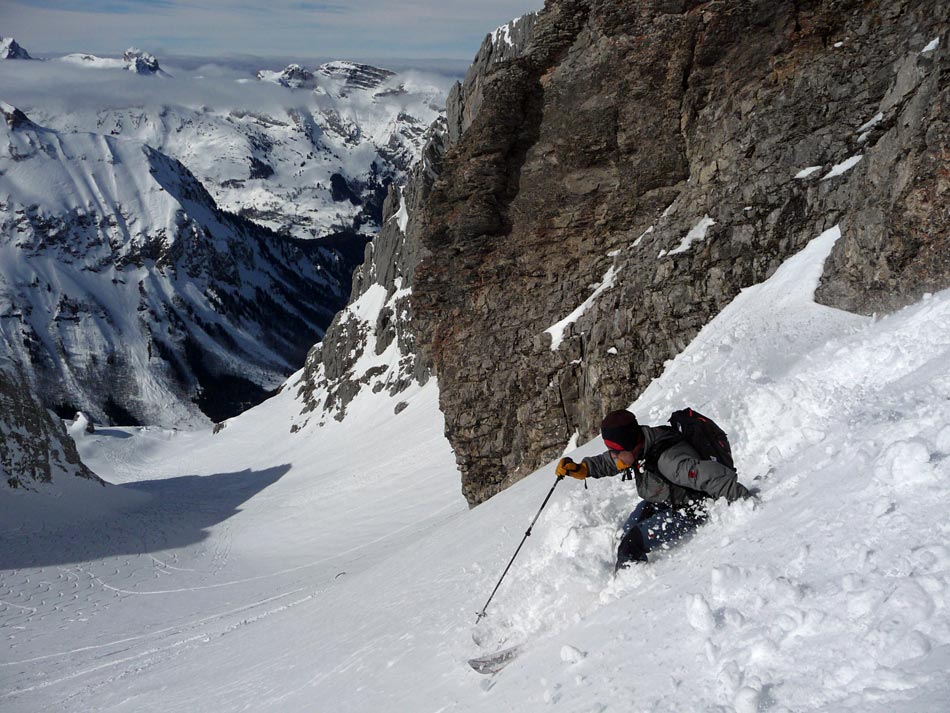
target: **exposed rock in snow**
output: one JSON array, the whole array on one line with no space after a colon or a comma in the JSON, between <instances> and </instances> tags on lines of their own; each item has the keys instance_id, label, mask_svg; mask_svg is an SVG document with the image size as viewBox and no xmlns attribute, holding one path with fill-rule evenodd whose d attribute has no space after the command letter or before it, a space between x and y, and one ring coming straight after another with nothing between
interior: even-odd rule
<instances>
[{"instance_id":1,"label":"exposed rock in snow","mask_svg":"<svg viewBox=\"0 0 950 713\"><path fill-rule=\"evenodd\" d=\"M324 76L332 79L340 83L339 93L344 96L352 90L370 90L378 88L386 81L395 76L395 72L374 66L345 61L333 61L320 66L317 71Z\"/></svg>"},{"instance_id":2,"label":"exposed rock in snow","mask_svg":"<svg viewBox=\"0 0 950 713\"><path fill-rule=\"evenodd\" d=\"M95 427L92 419L81 410L74 415L73 422L69 429L69 433L75 437L75 435L80 434L86 435L95 433Z\"/></svg>"},{"instance_id":3,"label":"exposed rock in snow","mask_svg":"<svg viewBox=\"0 0 950 713\"><path fill-rule=\"evenodd\" d=\"M82 463L73 441L67 434L61 421L53 417L32 394L26 376L6 357L0 357L0 483L0 487L29 488L38 483L49 483L62 478L75 476L101 482L98 477Z\"/></svg>"},{"instance_id":4,"label":"exposed rock in snow","mask_svg":"<svg viewBox=\"0 0 950 713\"><path fill-rule=\"evenodd\" d=\"M353 92L369 92L376 96L394 96L406 93L405 86L383 87L393 78L397 76L395 72L374 66L345 61L333 61L321 65L313 71L304 68L298 64L291 64L279 72L260 70L257 75L260 80L277 83L288 88L317 90L318 94L335 96L345 98ZM378 94L372 91L381 90Z\"/></svg>"},{"instance_id":5,"label":"exposed rock in snow","mask_svg":"<svg viewBox=\"0 0 950 713\"><path fill-rule=\"evenodd\" d=\"M394 398L413 385L424 384L429 380L429 368L420 360L411 321L411 299L416 267L423 253L418 236L422 223L417 217L423 215L425 203L437 177L445 149L445 121L438 121L431 128L422 159L413 169L405 188L391 188L384 206L384 223L377 237L367 246L364 263L355 271L349 307L338 314L322 342L311 350L300 379L295 385L302 404L302 414L293 427L298 430L312 419L323 422L329 416L343 420L351 402L361 394L385 392ZM398 414L402 407L394 401L394 412Z\"/></svg>"},{"instance_id":6,"label":"exposed rock in snow","mask_svg":"<svg viewBox=\"0 0 950 713\"><path fill-rule=\"evenodd\" d=\"M29 126L35 126L31 120L19 109L5 102L0 101L0 111L8 128L14 130Z\"/></svg>"}]
</instances>

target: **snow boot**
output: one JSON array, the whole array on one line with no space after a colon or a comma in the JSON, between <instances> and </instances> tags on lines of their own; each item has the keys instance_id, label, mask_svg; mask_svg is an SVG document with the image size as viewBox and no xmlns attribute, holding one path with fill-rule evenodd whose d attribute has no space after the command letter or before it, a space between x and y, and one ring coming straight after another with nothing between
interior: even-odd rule
<instances>
[{"instance_id":1,"label":"snow boot","mask_svg":"<svg viewBox=\"0 0 950 713\"><path fill-rule=\"evenodd\" d=\"M634 527L625 534L618 547L617 558L615 568L615 572L630 567L637 562L648 562L646 548L641 531L638 527Z\"/></svg>"}]
</instances>

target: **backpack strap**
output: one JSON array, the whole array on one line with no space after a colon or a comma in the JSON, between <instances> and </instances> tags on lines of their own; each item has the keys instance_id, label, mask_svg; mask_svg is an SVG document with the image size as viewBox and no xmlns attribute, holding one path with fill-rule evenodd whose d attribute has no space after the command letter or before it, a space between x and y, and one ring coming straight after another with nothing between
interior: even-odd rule
<instances>
[{"instance_id":1,"label":"backpack strap","mask_svg":"<svg viewBox=\"0 0 950 713\"><path fill-rule=\"evenodd\" d=\"M666 426L660 426L653 429L657 436L649 449L645 454L643 468L658 474L658 461L663 452L674 445L684 440L683 435L673 428Z\"/></svg>"}]
</instances>

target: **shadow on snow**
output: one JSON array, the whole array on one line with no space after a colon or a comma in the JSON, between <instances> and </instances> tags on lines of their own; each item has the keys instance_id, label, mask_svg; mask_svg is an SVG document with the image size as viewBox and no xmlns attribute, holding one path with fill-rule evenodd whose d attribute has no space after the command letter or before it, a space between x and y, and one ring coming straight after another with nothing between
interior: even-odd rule
<instances>
[{"instance_id":1,"label":"shadow on snow","mask_svg":"<svg viewBox=\"0 0 950 713\"><path fill-rule=\"evenodd\" d=\"M258 471L250 470L204 476L192 475L111 486L148 493L152 497L138 509L118 510L100 519L79 521L52 528L37 522L36 528L19 532L6 532L0 552L0 569L23 569L94 561L116 556L145 554L190 546L207 538L209 529L238 513L241 505L278 480L292 468L286 464Z\"/></svg>"}]
</instances>

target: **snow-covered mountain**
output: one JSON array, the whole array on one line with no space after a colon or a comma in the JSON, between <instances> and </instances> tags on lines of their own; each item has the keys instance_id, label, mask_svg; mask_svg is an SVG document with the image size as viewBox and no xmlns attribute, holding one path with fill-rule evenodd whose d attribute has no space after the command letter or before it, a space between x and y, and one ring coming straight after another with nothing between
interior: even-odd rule
<instances>
[{"instance_id":1,"label":"snow-covered mountain","mask_svg":"<svg viewBox=\"0 0 950 713\"><path fill-rule=\"evenodd\" d=\"M75 53L60 57L57 61L65 62L81 67L86 67L96 69L120 69L144 76L169 76L161 68L157 59L151 54L135 47L129 47L123 54L122 59L105 58L85 53Z\"/></svg>"},{"instance_id":2,"label":"snow-covered mountain","mask_svg":"<svg viewBox=\"0 0 950 713\"><path fill-rule=\"evenodd\" d=\"M181 163L142 143L99 134L62 132L39 126L13 106L1 104L0 143L0 344L23 368L43 401L66 417L81 409L103 422L180 424L223 419L260 400L296 368L345 300L349 279L346 266L337 254L317 244L295 242L220 210L201 184Z\"/></svg>"},{"instance_id":3,"label":"snow-covered mountain","mask_svg":"<svg viewBox=\"0 0 950 713\"><path fill-rule=\"evenodd\" d=\"M322 64L314 70L308 70L297 64L290 64L281 72L264 70L258 71L259 80L273 82L292 89L306 89L315 90L321 94L330 94L340 97L345 97L355 90L370 91L380 89L396 76L395 72L365 64L343 61L336 61ZM390 87L383 91L391 93L405 92L404 87Z\"/></svg>"},{"instance_id":4,"label":"snow-covered mountain","mask_svg":"<svg viewBox=\"0 0 950 713\"><path fill-rule=\"evenodd\" d=\"M374 90L381 89L397 75L393 72L382 68L358 63L343 61L334 61L320 66L317 71L322 75L336 81L339 85L337 92L340 96L347 96L354 91L361 90ZM398 92L402 87L388 86L384 92L391 93Z\"/></svg>"},{"instance_id":5,"label":"snow-covered mountain","mask_svg":"<svg viewBox=\"0 0 950 713\"><path fill-rule=\"evenodd\" d=\"M690 541L615 579L613 561L619 525L638 500L632 485L615 478L583 486L569 479L560 483L478 627L474 621L554 481L552 463L471 511L463 500L433 382L396 396L363 392L343 423L309 424L294 439L285 428L299 407L294 387L228 423L219 433L120 428L77 437L83 458L116 487L86 487L71 496L85 507L30 520L53 494L0 491L0 623L7 644L0 653L3 711L76 710L160 712L312 711L315 702L337 711L626 711L935 713L950 699L950 528L950 292L941 292L886 318L863 317L815 304L812 295L840 229L819 235L764 283L740 293L631 408L654 424L685 403L708 413L729 430L742 481L761 487L760 502L720 506ZM521 656L495 677L476 674L465 659L513 642L527 644ZM579 457L602 449L599 439L570 452ZM401 398L408 406L393 418L392 407Z\"/></svg>"},{"instance_id":6,"label":"snow-covered mountain","mask_svg":"<svg viewBox=\"0 0 950 713\"><path fill-rule=\"evenodd\" d=\"M55 260L78 260L83 278L66 289L50 276L48 305L30 292L38 277L11 259L2 266L12 319L25 319L29 328L5 328L6 340L16 355L29 355L30 376L47 404L66 417L80 407L99 420L174 425L207 415L219 421L260 398L298 366L349 292L349 273L380 220L387 183L400 177L418 154L443 90L413 72L399 75L363 65L331 62L312 73L290 67L281 76L315 75L313 89L303 92L268 82L184 73L162 82L145 81L125 69L152 66L151 55L130 49L122 61L71 57L18 68L0 67L0 89L27 102L33 122L11 104L5 114L9 127L36 133L23 146L13 140L6 158L14 168L0 182L27 219L7 212L0 239L19 248L25 220L32 231L55 213L60 246L46 273L59 272ZM195 220L207 228L206 215L219 215L218 207L242 216L223 230L236 238L227 250L253 254L237 245L237 235L256 233L272 246L271 228L289 240L275 255L251 257L243 266L251 272L257 260L276 260L293 296L276 296L277 308L267 298L253 305L191 304L218 301L218 294L187 299L188 311L176 310L173 334L161 336L150 350L152 326L143 331L142 298L136 293L113 298L121 283L113 281L104 293L91 282L85 260L112 262L118 242L130 246L180 228L166 225L180 196L168 195L154 179L153 160L178 159L187 169L188 192L206 206ZM140 339L122 339L137 356L130 361L113 354L117 335L138 330ZM75 235L88 233L110 257L91 257L85 245L69 245ZM39 135L66 142L54 158L32 144L43 145ZM229 314L227 326L202 324L207 309ZM123 327L113 334L100 318L89 331L86 317L104 314ZM176 287L166 288L160 302L181 298ZM43 336L63 330L67 314L75 335ZM301 259L310 264L296 275L285 272ZM184 335L207 334L210 327L215 334L194 343ZM255 325L249 332L237 323L247 316ZM296 244L297 237L318 238L312 245ZM20 166L20 153L38 159ZM288 325L302 314L300 330ZM120 257L119 269L127 269L128 259ZM109 231L122 237L104 240ZM264 286L275 276L259 279Z\"/></svg>"},{"instance_id":7,"label":"snow-covered mountain","mask_svg":"<svg viewBox=\"0 0 950 713\"><path fill-rule=\"evenodd\" d=\"M62 131L82 131L138 140L184 163L224 210L237 213L282 234L305 239L344 235L357 236L351 248L360 254L365 240L378 229L387 184L401 181L423 147L426 129L441 111L450 81L443 77L412 72L395 73L367 65L345 62L330 62L311 70L294 63L281 71L261 70L255 80L213 65L189 71L172 68L167 83L137 82L125 70L151 66L151 55L130 49L123 60L77 54L27 68L0 68L0 94L45 126ZM85 72L83 67L98 67L114 71Z\"/></svg>"},{"instance_id":8,"label":"snow-covered mountain","mask_svg":"<svg viewBox=\"0 0 950 713\"><path fill-rule=\"evenodd\" d=\"M317 79L312 71L305 69L301 65L293 63L289 65L281 71L261 70L257 73L257 78L262 81L271 82L292 89L301 89L314 90L318 86Z\"/></svg>"},{"instance_id":9,"label":"snow-covered mountain","mask_svg":"<svg viewBox=\"0 0 950 713\"><path fill-rule=\"evenodd\" d=\"M32 59L28 52L11 37L0 37L0 60L13 59L18 59L25 60Z\"/></svg>"}]
</instances>

